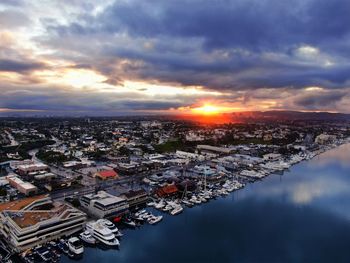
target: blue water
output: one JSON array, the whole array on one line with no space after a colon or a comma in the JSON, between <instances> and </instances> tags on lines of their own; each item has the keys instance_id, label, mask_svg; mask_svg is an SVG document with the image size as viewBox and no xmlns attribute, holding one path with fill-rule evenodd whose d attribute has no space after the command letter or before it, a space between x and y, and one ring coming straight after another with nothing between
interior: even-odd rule
<instances>
[{"instance_id":1,"label":"blue water","mask_svg":"<svg viewBox=\"0 0 350 263\"><path fill-rule=\"evenodd\" d=\"M261 181L249 185L225 198L220 198L203 205L186 210L181 214L175 217L166 215L161 223L155 226L145 225L138 229L124 231L124 236L121 241L120 250L102 250L94 248L87 248L81 262L224 262L350 262L350 145L344 145L320 155L311 160L300 163L296 165L282 175L272 175ZM73 261L65 257L61 261L65 263Z\"/></svg>"}]
</instances>

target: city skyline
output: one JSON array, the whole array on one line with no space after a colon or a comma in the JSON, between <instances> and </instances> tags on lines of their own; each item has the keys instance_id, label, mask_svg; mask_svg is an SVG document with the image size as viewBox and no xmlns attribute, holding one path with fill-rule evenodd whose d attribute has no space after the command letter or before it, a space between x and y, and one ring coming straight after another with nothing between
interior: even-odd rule
<instances>
[{"instance_id":1,"label":"city skyline","mask_svg":"<svg viewBox=\"0 0 350 263\"><path fill-rule=\"evenodd\" d=\"M350 113L349 46L350 41L349 16L350 2L343 0L330 1L298 0L283 2L273 0L265 1L205 1L143 1L131 0L98 2L94 1L31 1L18 0L0 2L0 114L117 115L160 114L206 114L256 110L260 111L275 110L324 111Z\"/></svg>"}]
</instances>

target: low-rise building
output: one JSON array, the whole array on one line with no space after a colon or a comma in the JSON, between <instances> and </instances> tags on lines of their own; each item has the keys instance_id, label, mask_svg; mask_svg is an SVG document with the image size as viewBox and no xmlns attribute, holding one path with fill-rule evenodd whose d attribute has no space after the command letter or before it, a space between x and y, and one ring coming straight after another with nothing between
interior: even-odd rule
<instances>
[{"instance_id":1,"label":"low-rise building","mask_svg":"<svg viewBox=\"0 0 350 263\"><path fill-rule=\"evenodd\" d=\"M40 163L34 163L30 164L27 164L19 165L17 168L18 173L21 175L27 175L30 173L35 173L47 171L49 170L49 168L46 164Z\"/></svg>"},{"instance_id":2,"label":"low-rise building","mask_svg":"<svg viewBox=\"0 0 350 263\"><path fill-rule=\"evenodd\" d=\"M98 218L110 218L118 216L123 214L128 211L129 205L127 199L120 197L115 196L108 193L104 191L100 191L96 194L91 194L85 195L80 198L81 204L86 210L88 214Z\"/></svg>"},{"instance_id":3,"label":"low-rise building","mask_svg":"<svg viewBox=\"0 0 350 263\"><path fill-rule=\"evenodd\" d=\"M118 173L113 170L101 170L103 171L99 171L95 173L95 177L96 177L102 180L112 179L116 179L119 178Z\"/></svg>"},{"instance_id":4,"label":"low-rise building","mask_svg":"<svg viewBox=\"0 0 350 263\"><path fill-rule=\"evenodd\" d=\"M11 174L7 176L7 179L10 185L15 188L21 193L26 195L27 196L36 194L38 190L37 187L30 183L24 181L16 175L15 174Z\"/></svg>"},{"instance_id":5,"label":"low-rise building","mask_svg":"<svg viewBox=\"0 0 350 263\"><path fill-rule=\"evenodd\" d=\"M206 158L202 155L194 153L188 152L177 150L176 153L177 156L181 158L186 158L192 160L200 161L204 161L205 159Z\"/></svg>"},{"instance_id":6,"label":"low-rise building","mask_svg":"<svg viewBox=\"0 0 350 263\"><path fill-rule=\"evenodd\" d=\"M167 197L172 196L178 194L179 191L176 185L172 184L171 185L167 185L160 188L155 191L155 194L159 197Z\"/></svg>"},{"instance_id":7,"label":"low-rise building","mask_svg":"<svg viewBox=\"0 0 350 263\"><path fill-rule=\"evenodd\" d=\"M204 151L222 154L229 154L235 151L233 147L232 148L220 147L208 145L197 145L197 149L201 151L201 152Z\"/></svg>"},{"instance_id":8,"label":"low-rise building","mask_svg":"<svg viewBox=\"0 0 350 263\"><path fill-rule=\"evenodd\" d=\"M129 207L133 207L145 204L149 199L148 193L143 189L138 189L140 190L131 190L128 192L124 193L121 197L125 198L127 201L129 205Z\"/></svg>"},{"instance_id":9,"label":"low-rise building","mask_svg":"<svg viewBox=\"0 0 350 263\"><path fill-rule=\"evenodd\" d=\"M86 214L65 203L52 201L48 196L36 196L6 203L0 205L0 232L14 251L19 252L26 250L33 247L62 237L71 235L82 230L83 226L86 221Z\"/></svg>"}]
</instances>

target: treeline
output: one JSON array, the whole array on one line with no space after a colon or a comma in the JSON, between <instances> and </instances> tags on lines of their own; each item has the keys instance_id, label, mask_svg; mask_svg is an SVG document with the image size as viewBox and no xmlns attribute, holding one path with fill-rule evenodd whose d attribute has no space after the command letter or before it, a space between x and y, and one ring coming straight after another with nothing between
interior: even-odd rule
<instances>
[{"instance_id":1,"label":"treeline","mask_svg":"<svg viewBox=\"0 0 350 263\"><path fill-rule=\"evenodd\" d=\"M32 157L28 154L28 151L30 151L34 149L39 149L45 146L50 145L52 145L56 142L53 140L38 140L34 141L26 142L20 144L16 146L4 146L0 147L0 156L3 162L9 159L6 157L7 153L14 153L18 152L18 153L23 159L27 159Z\"/></svg>"},{"instance_id":2,"label":"treeline","mask_svg":"<svg viewBox=\"0 0 350 263\"><path fill-rule=\"evenodd\" d=\"M52 151L48 151L40 150L37 154L36 156L41 160L47 163L52 164L61 164L69 160L69 158L63 154L59 152Z\"/></svg>"}]
</instances>

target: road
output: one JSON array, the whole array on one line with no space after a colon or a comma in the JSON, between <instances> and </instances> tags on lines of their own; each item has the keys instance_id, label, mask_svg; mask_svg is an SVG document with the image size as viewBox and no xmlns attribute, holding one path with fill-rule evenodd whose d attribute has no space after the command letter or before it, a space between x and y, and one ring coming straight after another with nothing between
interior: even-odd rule
<instances>
[{"instance_id":1,"label":"road","mask_svg":"<svg viewBox=\"0 0 350 263\"><path fill-rule=\"evenodd\" d=\"M10 141L10 146L18 146L19 144L15 139L11 133L6 130L5 129L5 133L6 133L8 138Z\"/></svg>"}]
</instances>

